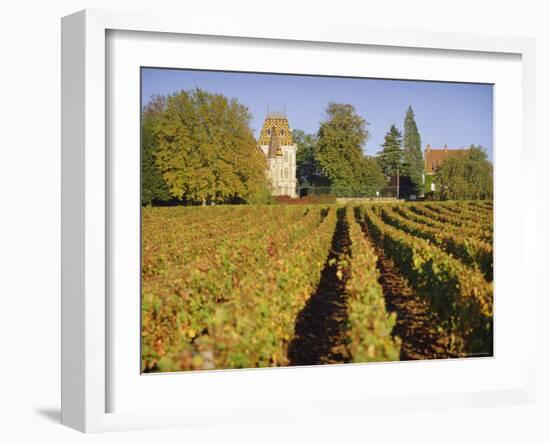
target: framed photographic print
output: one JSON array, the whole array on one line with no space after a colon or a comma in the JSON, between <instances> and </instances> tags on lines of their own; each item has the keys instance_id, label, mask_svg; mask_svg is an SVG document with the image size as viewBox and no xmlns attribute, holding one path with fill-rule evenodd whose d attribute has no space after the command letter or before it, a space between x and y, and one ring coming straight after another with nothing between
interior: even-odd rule
<instances>
[{"instance_id":1,"label":"framed photographic print","mask_svg":"<svg viewBox=\"0 0 550 442\"><path fill-rule=\"evenodd\" d=\"M493 191L492 168L493 85L326 76L234 72L141 67L141 196L141 257L142 373L213 369L248 368L493 356ZM456 137L459 148L421 146L421 132L433 140ZM277 111L263 106L272 100L285 100ZM372 119L359 114L373 112Z\"/></svg>"},{"instance_id":2,"label":"framed photographic print","mask_svg":"<svg viewBox=\"0 0 550 442\"><path fill-rule=\"evenodd\" d=\"M533 162L534 44L530 39L336 28L328 33L315 28L241 27L197 22L183 26L171 18L88 10L63 18L63 227L62 422L83 431L191 425L403 410L524 403L534 400L534 369L529 362L534 340L534 268L526 257L534 255L534 192L523 185Z\"/></svg>"}]
</instances>

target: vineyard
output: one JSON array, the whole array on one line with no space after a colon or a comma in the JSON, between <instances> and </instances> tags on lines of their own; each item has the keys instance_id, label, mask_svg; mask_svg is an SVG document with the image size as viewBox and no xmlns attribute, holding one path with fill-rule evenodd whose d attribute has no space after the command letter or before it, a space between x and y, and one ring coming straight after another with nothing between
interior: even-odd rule
<instances>
[{"instance_id":1,"label":"vineyard","mask_svg":"<svg viewBox=\"0 0 550 442\"><path fill-rule=\"evenodd\" d=\"M295 205L179 207L143 208L142 215L142 371L147 372L237 368L486 356L493 354L493 208L491 202L433 202L349 205Z\"/></svg>"}]
</instances>

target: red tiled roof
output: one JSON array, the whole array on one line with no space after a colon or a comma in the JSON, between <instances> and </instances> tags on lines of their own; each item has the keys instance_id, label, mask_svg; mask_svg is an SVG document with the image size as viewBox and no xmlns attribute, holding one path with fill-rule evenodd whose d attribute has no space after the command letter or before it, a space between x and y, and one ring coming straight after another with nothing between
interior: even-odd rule
<instances>
[{"instance_id":1,"label":"red tiled roof","mask_svg":"<svg viewBox=\"0 0 550 442\"><path fill-rule=\"evenodd\" d=\"M436 172L436 171L441 165L445 159L462 154L466 151L462 149L452 149L448 148L438 149L434 149L428 146L425 151L425 173L431 174Z\"/></svg>"}]
</instances>

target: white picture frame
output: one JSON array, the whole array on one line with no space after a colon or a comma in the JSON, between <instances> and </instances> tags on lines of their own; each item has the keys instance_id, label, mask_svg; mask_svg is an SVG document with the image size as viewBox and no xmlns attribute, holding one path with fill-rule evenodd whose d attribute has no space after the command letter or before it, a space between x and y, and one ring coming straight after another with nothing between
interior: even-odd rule
<instances>
[{"instance_id":1,"label":"white picture frame","mask_svg":"<svg viewBox=\"0 0 550 442\"><path fill-rule=\"evenodd\" d=\"M109 406L111 350L107 330L113 319L107 294L108 280L107 257L112 231L108 227L110 207L106 121L108 117L106 68L108 62L107 32L151 32L163 35L215 36L223 38L266 39L274 41L338 44L342 47L417 48L441 51L467 51L481 57L485 54L509 54L521 57L521 175L526 178L534 168L535 146L535 44L533 39L409 31L395 32L364 28L334 27L320 30L313 25L295 28L279 23L250 24L246 27L195 19L184 24L176 17L94 10L87 10L62 18L62 356L62 423L84 432L241 422L315 416L364 415L376 410L395 411L531 403L535 400L536 386L533 359L536 323L527 319L536 317L535 266L526 258L536 256L535 221L536 192L523 181L518 194L523 209L517 219L521 224L521 308L524 314L516 319L521 326L525 351L521 354L522 378L501 388L477 389L455 393L433 391L425 394L379 396L375 399L364 395L319 398L283 405L276 403L270 406L259 402L255 405L253 392L225 413L198 407L195 413L175 408L144 411L112 411ZM240 380L264 383L267 377L282 379L271 370L253 370L239 372ZM215 373L200 373L203 384ZM427 369L412 362L410 367L422 371ZM321 374L329 379L336 372L332 370ZM356 372L367 369L363 364L352 368ZM431 364L429 370L441 370L438 366Z\"/></svg>"}]
</instances>

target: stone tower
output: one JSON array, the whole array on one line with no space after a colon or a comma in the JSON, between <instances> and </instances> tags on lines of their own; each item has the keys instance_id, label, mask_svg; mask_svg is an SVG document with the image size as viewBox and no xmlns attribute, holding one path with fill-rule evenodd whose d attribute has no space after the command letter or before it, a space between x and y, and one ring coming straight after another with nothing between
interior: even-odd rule
<instances>
[{"instance_id":1,"label":"stone tower","mask_svg":"<svg viewBox=\"0 0 550 442\"><path fill-rule=\"evenodd\" d=\"M269 112L265 120L259 137L258 144L267 159L267 174L272 190L272 194L276 196L286 195L295 198L297 197L296 188L297 183L296 176L296 146L292 141L292 135L286 115L281 112Z\"/></svg>"}]
</instances>

